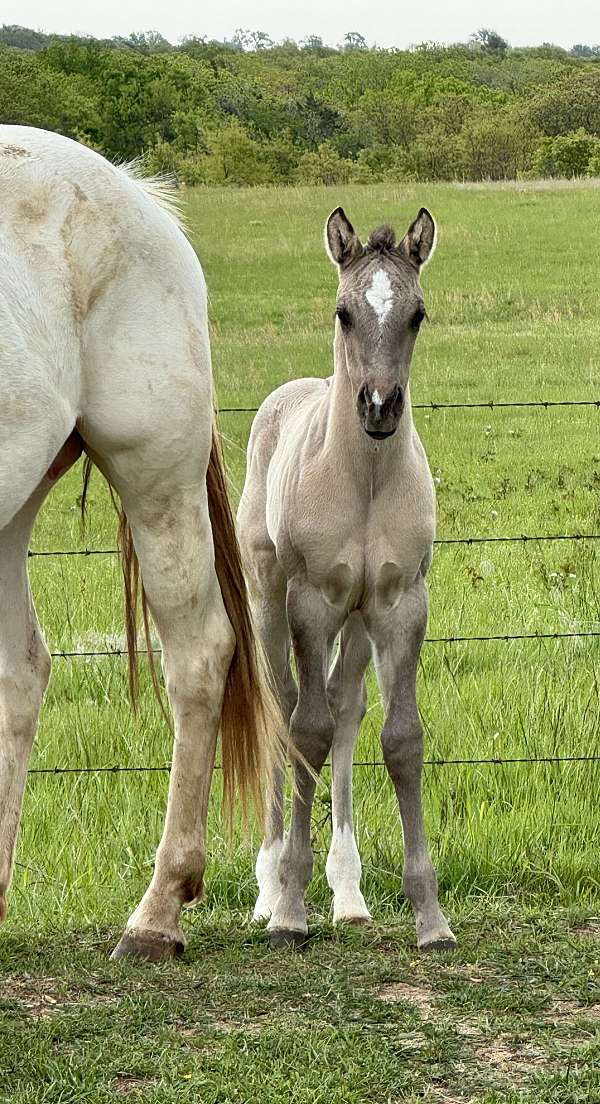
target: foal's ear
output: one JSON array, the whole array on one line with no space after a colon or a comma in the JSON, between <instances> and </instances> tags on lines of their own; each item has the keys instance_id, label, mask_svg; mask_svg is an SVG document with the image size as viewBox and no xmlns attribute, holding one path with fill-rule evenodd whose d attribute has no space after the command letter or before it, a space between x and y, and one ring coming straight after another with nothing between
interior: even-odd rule
<instances>
[{"instance_id":1,"label":"foal's ear","mask_svg":"<svg viewBox=\"0 0 600 1104\"><path fill-rule=\"evenodd\" d=\"M349 263L362 253L363 247L342 207L338 207L330 214L325 227L325 246L332 263L342 268L346 267Z\"/></svg>"},{"instance_id":2,"label":"foal's ear","mask_svg":"<svg viewBox=\"0 0 600 1104\"><path fill-rule=\"evenodd\" d=\"M400 244L399 248L409 262L419 270L426 264L433 254L436 244L436 225L433 218L427 209L421 208L416 218L409 227L404 238Z\"/></svg>"}]
</instances>

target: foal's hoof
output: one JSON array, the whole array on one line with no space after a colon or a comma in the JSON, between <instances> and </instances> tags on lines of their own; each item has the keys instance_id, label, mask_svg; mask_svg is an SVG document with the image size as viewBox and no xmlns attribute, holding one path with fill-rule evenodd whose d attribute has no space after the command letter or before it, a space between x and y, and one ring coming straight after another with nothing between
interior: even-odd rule
<instances>
[{"instance_id":1,"label":"foal's hoof","mask_svg":"<svg viewBox=\"0 0 600 1104\"><path fill-rule=\"evenodd\" d=\"M426 953L441 951L451 951L455 950L457 946L457 940L453 937L447 937L433 940L419 946L419 951Z\"/></svg>"},{"instance_id":2,"label":"foal's hoof","mask_svg":"<svg viewBox=\"0 0 600 1104\"><path fill-rule=\"evenodd\" d=\"M111 959L116 960L127 958L141 959L151 962L157 962L171 959L182 955L185 949L184 941L172 939L157 932L127 929L111 955Z\"/></svg>"},{"instance_id":3,"label":"foal's hoof","mask_svg":"<svg viewBox=\"0 0 600 1104\"><path fill-rule=\"evenodd\" d=\"M308 934L297 930L285 929L274 929L269 932L270 944L271 949L276 950L292 950L299 951L304 949L308 941Z\"/></svg>"}]
</instances>

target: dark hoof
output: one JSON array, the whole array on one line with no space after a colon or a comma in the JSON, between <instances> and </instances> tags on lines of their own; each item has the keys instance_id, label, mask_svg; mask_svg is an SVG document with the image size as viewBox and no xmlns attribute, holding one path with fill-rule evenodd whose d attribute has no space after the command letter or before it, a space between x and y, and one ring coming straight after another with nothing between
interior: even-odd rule
<instances>
[{"instance_id":1,"label":"dark hoof","mask_svg":"<svg viewBox=\"0 0 600 1104\"><path fill-rule=\"evenodd\" d=\"M457 943L454 938L444 938L427 943L419 947L419 951L426 953L441 951L452 951L456 949Z\"/></svg>"},{"instance_id":2,"label":"dark hoof","mask_svg":"<svg viewBox=\"0 0 600 1104\"><path fill-rule=\"evenodd\" d=\"M304 949L308 941L308 935L300 931L283 929L274 929L269 932L270 945L272 950L294 950L299 951Z\"/></svg>"},{"instance_id":3,"label":"dark hoof","mask_svg":"<svg viewBox=\"0 0 600 1104\"><path fill-rule=\"evenodd\" d=\"M133 958L145 960L151 962L157 962L174 958L183 954L185 947L183 942L170 939L157 933L147 931L127 930L111 954L111 959L118 960L125 958Z\"/></svg>"}]
</instances>

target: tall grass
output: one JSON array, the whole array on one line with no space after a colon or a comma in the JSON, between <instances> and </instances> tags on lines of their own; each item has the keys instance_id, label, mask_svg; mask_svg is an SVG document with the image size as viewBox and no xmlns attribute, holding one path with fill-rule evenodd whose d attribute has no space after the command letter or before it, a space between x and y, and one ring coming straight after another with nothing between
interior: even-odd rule
<instances>
[{"instance_id":1,"label":"tall grass","mask_svg":"<svg viewBox=\"0 0 600 1104\"><path fill-rule=\"evenodd\" d=\"M594 188L408 186L383 186L358 188L188 192L187 215L210 288L214 364L221 405L253 406L276 385L295 376L330 374L335 276L321 248L321 230L327 213L340 202L363 235L385 220L402 232L421 205L429 206L439 222L441 244L423 279L430 322L418 340L412 374L413 401L600 398L597 245L600 192ZM559 900L587 899L598 892L598 800L600 764L561 764L427 767L425 774L426 818L444 892L464 900L475 895ZM439 535L600 532L600 413L592 408L544 410L418 412L417 421L438 486ZM593 639L430 645L424 648L418 688L430 759L598 754L600 641ZM147 884L164 814L167 775L127 774L32 776L27 792L9 922L17 928L121 921ZM600 630L598 543L438 547L431 574L431 635ZM111 658L98 661L56 660L32 765L159 764L170 758L169 736L144 677L141 711L135 720L128 710L123 660ZM83 650L115 643L123 632L118 564L112 557L32 560L31 573L38 608L51 648ZM399 908L402 847L398 815L389 782L380 766L355 770L355 805L366 896L376 916ZM34 544L40 548L114 545L114 518L100 479L91 484L89 532L82 536L78 519L79 471L73 471L60 484L38 520ZM247 909L253 900L252 858L257 838L224 840L217 778L210 815L210 858L205 909ZM316 875L310 893L314 907L326 913L330 903L323 872L328 836L328 769L315 806ZM250 415L223 415L234 494L241 488ZM378 761L381 712L374 686L356 758Z\"/></svg>"}]
</instances>

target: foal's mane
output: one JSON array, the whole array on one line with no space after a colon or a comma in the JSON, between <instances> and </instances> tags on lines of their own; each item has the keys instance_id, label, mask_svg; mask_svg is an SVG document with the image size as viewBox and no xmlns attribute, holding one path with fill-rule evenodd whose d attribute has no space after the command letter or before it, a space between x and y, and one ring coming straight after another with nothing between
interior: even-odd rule
<instances>
[{"instance_id":1,"label":"foal's mane","mask_svg":"<svg viewBox=\"0 0 600 1104\"><path fill-rule=\"evenodd\" d=\"M371 233L367 242L366 247L369 251L382 254L391 252L395 250L397 246L396 235L394 230L389 224L382 224Z\"/></svg>"}]
</instances>

